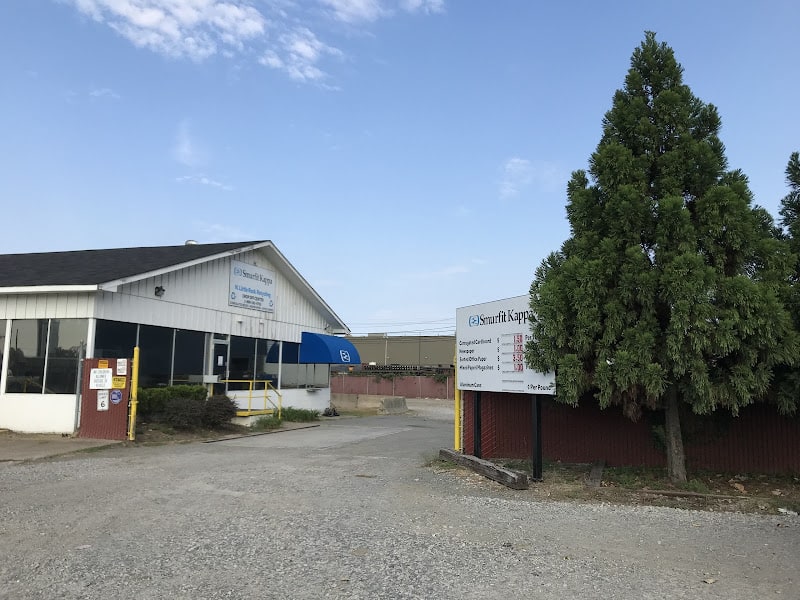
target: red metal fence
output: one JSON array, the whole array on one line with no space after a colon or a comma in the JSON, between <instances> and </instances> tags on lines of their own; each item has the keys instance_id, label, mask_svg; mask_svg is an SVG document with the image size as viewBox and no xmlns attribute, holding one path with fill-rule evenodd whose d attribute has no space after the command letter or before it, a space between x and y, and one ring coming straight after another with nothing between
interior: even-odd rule
<instances>
[{"instance_id":1,"label":"red metal fence","mask_svg":"<svg viewBox=\"0 0 800 600\"><path fill-rule=\"evenodd\" d=\"M453 399L454 387L453 377L440 378L439 382L434 376L392 376L388 378L376 375L360 376L348 374L332 374L331 379L331 393L370 395L399 396L410 398L432 398Z\"/></svg>"},{"instance_id":2,"label":"red metal fence","mask_svg":"<svg viewBox=\"0 0 800 600\"><path fill-rule=\"evenodd\" d=\"M727 472L800 473L800 417L781 416L772 406L758 404L744 408L736 418L722 411L709 417L687 414L682 421L688 468L696 470L717 470ZM666 461L659 432L660 413L645 414L638 422L629 421L616 406L602 411L591 402L576 408L559 404L548 397L542 401L542 439L543 455L546 460L576 463L587 463L602 459L610 466L665 466ZM526 395L483 392L481 398L481 455L486 458L530 458L531 399ZM474 392L463 392L464 426L464 452L474 454Z\"/></svg>"}]
</instances>

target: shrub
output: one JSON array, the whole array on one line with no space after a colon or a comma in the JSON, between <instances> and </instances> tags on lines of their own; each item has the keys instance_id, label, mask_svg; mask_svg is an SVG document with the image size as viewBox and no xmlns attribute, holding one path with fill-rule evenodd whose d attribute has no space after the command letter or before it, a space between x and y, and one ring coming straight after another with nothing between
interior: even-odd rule
<instances>
[{"instance_id":1,"label":"shrub","mask_svg":"<svg viewBox=\"0 0 800 600\"><path fill-rule=\"evenodd\" d=\"M204 401L207 397L208 393L207 389L201 385L181 385L155 388L143 388L138 390L138 403L137 410L139 415L145 420L153 420L163 415L168 401L177 397L193 399L200 401Z\"/></svg>"},{"instance_id":2,"label":"shrub","mask_svg":"<svg viewBox=\"0 0 800 600\"><path fill-rule=\"evenodd\" d=\"M235 402L229 397L223 394L219 394L210 397L205 403L202 418L202 422L203 426L213 429L230 424L231 420L236 416L237 406Z\"/></svg>"},{"instance_id":3,"label":"shrub","mask_svg":"<svg viewBox=\"0 0 800 600\"><path fill-rule=\"evenodd\" d=\"M289 407L284 407L281 412L283 420L289 422L310 422L319 420L320 415L319 411Z\"/></svg>"},{"instance_id":4,"label":"shrub","mask_svg":"<svg viewBox=\"0 0 800 600\"><path fill-rule=\"evenodd\" d=\"M260 418L252 425L251 429L258 431L270 430L280 428L282 423L282 419L276 415L272 415L270 416L265 416Z\"/></svg>"},{"instance_id":5,"label":"shrub","mask_svg":"<svg viewBox=\"0 0 800 600\"><path fill-rule=\"evenodd\" d=\"M175 429L188 430L196 429L200 427L203 421L204 409L204 403L196 398L178 397L169 398L165 403L161 420L162 422L175 428Z\"/></svg>"}]
</instances>

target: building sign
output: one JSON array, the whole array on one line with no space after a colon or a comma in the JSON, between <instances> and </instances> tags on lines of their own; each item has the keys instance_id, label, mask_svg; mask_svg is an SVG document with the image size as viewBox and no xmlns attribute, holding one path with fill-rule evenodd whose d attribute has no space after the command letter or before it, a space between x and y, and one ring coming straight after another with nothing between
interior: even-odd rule
<instances>
[{"instance_id":1,"label":"building sign","mask_svg":"<svg viewBox=\"0 0 800 600\"><path fill-rule=\"evenodd\" d=\"M542 373L530 369L525 365L524 354L525 344L532 339L530 318L529 295L516 297L457 309L456 322L457 369L458 389L463 390L506 392L555 395L555 373Z\"/></svg>"},{"instance_id":2,"label":"building sign","mask_svg":"<svg viewBox=\"0 0 800 600\"><path fill-rule=\"evenodd\" d=\"M275 300L275 272L237 261L232 261L231 266L228 305L267 312L274 312Z\"/></svg>"}]
</instances>

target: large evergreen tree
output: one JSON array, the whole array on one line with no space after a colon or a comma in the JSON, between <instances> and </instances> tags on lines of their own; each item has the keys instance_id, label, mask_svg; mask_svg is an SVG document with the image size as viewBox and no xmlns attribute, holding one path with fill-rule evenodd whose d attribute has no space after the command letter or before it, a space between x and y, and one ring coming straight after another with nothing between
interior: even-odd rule
<instances>
[{"instance_id":1,"label":"large evergreen tree","mask_svg":"<svg viewBox=\"0 0 800 600\"><path fill-rule=\"evenodd\" d=\"M780 209L781 223L784 229L783 233L792 251L794 260L794 269L790 277L790 288L787 293L786 303L792 315L795 327L800 331L800 153L794 152L790 157L786 170L786 181L790 191L782 200ZM795 409L795 404L786 401L787 398L796 399L800 393L800 370L786 366L778 370L774 389L777 397L788 410Z\"/></svg>"},{"instance_id":2,"label":"large evergreen tree","mask_svg":"<svg viewBox=\"0 0 800 600\"><path fill-rule=\"evenodd\" d=\"M682 70L670 48L649 31L633 54L624 87L615 93L612 107L604 117L602 137L586 171L573 172L567 191L571 237L537 269L531 292L534 340L527 348L527 361L533 368L556 371L558 400L571 404L593 397L603 407L621 405L626 416L637 419L644 408L664 411L668 470L674 481L686 481L685 461L680 426L681 403L700 415L724 408L737 415L738 409L766 396L776 365L792 365L799 359L797 337L781 298L791 265L790 255L767 212L753 205L746 178L740 171L728 171L723 145L718 138L720 119L714 106L698 100L682 80Z\"/></svg>"}]
</instances>

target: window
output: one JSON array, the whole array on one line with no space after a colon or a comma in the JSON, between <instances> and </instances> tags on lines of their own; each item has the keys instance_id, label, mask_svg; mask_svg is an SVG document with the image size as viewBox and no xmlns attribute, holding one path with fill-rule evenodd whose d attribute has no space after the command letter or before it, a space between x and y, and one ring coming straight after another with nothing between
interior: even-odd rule
<instances>
[{"instance_id":1,"label":"window","mask_svg":"<svg viewBox=\"0 0 800 600\"><path fill-rule=\"evenodd\" d=\"M169 385L170 380L173 337L173 329L155 326L141 325L139 333L139 384L141 388L165 386Z\"/></svg>"},{"instance_id":2,"label":"window","mask_svg":"<svg viewBox=\"0 0 800 600\"><path fill-rule=\"evenodd\" d=\"M16 320L12 321L9 357L9 371L6 391L10 393L43 393L44 364L46 351L46 342L48 319L33 320Z\"/></svg>"},{"instance_id":3,"label":"window","mask_svg":"<svg viewBox=\"0 0 800 600\"><path fill-rule=\"evenodd\" d=\"M4 367L3 359L4 357L6 332L7 320L3 319L0 319L0 368Z\"/></svg>"},{"instance_id":4,"label":"window","mask_svg":"<svg viewBox=\"0 0 800 600\"><path fill-rule=\"evenodd\" d=\"M272 340L258 339L256 342L256 380L265 381L269 381L273 387L277 387L278 364L269 363L269 357L272 352L277 352L278 342ZM263 389L265 383L256 383L256 389Z\"/></svg>"},{"instance_id":5,"label":"window","mask_svg":"<svg viewBox=\"0 0 800 600\"><path fill-rule=\"evenodd\" d=\"M84 355L88 323L86 319L33 319L12 321L6 393L43 393L66 394L75 393L77 388L77 376L80 358Z\"/></svg>"},{"instance_id":6,"label":"window","mask_svg":"<svg viewBox=\"0 0 800 600\"><path fill-rule=\"evenodd\" d=\"M107 320L98 320L96 327L94 356L97 358L132 358L137 339L137 324L133 323L111 321Z\"/></svg>"},{"instance_id":7,"label":"window","mask_svg":"<svg viewBox=\"0 0 800 600\"><path fill-rule=\"evenodd\" d=\"M228 384L228 389L233 390L246 390L250 388L250 384L234 380L245 380L249 382L255 378L256 340L253 338L249 338L237 336L231 336L230 340L229 367L229 374L228 379L235 381Z\"/></svg>"},{"instance_id":8,"label":"window","mask_svg":"<svg viewBox=\"0 0 800 600\"><path fill-rule=\"evenodd\" d=\"M204 362L205 333L196 331L176 330L175 335L175 346L173 372L173 384L197 383L197 378L202 376L204 372Z\"/></svg>"},{"instance_id":9,"label":"window","mask_svg":"<svg viewBox=\"0 0 800 600\"><path fill-rule=\"evenodd\" d=\"M281 373L281 388L288 388L329 387L330 366L326 364L307 364L299 362L300 343L283 342ZM277 343L274 352L271 351L269 357L271 363L273 358L277 363Z\"/></svg>"},{"instance_id":10,"label":"window","mask_svg":"<svg viewBox=\"0 0 800 600\"><path fill-rule=\"evenodd\" d=\"M46 365L45 389L46 393L77 393L77 377L79 362L85 355L86 342L88 323L86 319L50 319L49 342Z\"/></svg>"}]
</instances>

